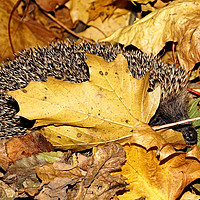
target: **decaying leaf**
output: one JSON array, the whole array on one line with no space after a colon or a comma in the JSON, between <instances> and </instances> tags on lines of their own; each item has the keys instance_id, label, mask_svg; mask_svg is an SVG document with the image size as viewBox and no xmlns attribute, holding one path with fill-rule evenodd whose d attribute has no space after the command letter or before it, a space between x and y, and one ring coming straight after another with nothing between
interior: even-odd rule
<instances>
[{"instance_id":1,"label":"decaying leaf","mask_svg":"<svg viewBox=\"0 0 200 200\"><path fill-rule=\"evenodd\" d=\"M40 153L39 155L35 156L33 155L29 157L18 160L8 168L7 172L3 178L6 183L12 184L12 189L13 187L15 191L20 191L19 193L27 192L31 195L32 194L33 195L39 191L39 188L41 183L36 175L35 171L36 167L41 166L49 162L62 161L65 159L64 153L60 152L46 152L44 153Z\"/></svg>"},{"instance_id":2,"label":"decaying leaf","mask_svg":"<svg viewBox=\"0 0 200 200\"><path fill-rule=\"evenodd\" d=\"M48 183L43 189L37 197L37 199L45 199L49 196L51 199L56 198L64 199L81 199L85 200L90 199L99 199L97 200L109 199L114 196L117 191L124 189L126 185L125 180L120 174L111 175L110 172L120 170L122 165L125 161L125 152L121 145L112 143L104 146L96 148L93 156L86 159L77 165L71 165L70 168L68 164L62 163L56 163L56 169L54 164L48 164L37 168L37 175L42 179L43 183Z\"/></svg>"},{"instance_id":3,"label":"decaying leaf","mask_svg":"<svg viewBox=\"0 0 200 200\"><path fill-rule=\"evenodd\" d=\"M108 63L100 57L92 55L87 55L87 62L90 72L90 80L83 83L74 83L48 78L48 82L31 82L25 89L7 92L11 95L18 101L21 111L17 114L30 119L36 119L36 126L49 125L43 128L42 132L54 146L67 149L72 148L87 148L93 145L119 139L131 134L132 128L138 121L148 123L151 118L154 114L160 102L160 87L156 88L153 92L147 92L148 86L148 74L139 80L133 78L128 68L128 64L124 57L120 55L112 62Z\"/></svg>"},{"instance_id":4,"label":"decaying leaf","mask_svg":"<svg viewBox=\"0 0 200 200\"><path fill-rule=\"evenodd\" d=\"M6 149L6 144L7 140L5 139L4 139L0 141L0 168L1 168L6 171L6 170L8 167L12 162L12 160L8 157Z\"/></svg>"},{"instance_id":5,"label":"decaying leaf","mask_svg":"<svg viewBox=\"0 0 200 200\"><path fill-rule=\"evenodd\" d=\"M200 178L200 163L196 159L186 158L186 154L180 153L182 154L177 153L161 162L157 159L157 154L155 150L151 150L147 151L142 147L137 145L127 145L124 147L126 151L127 161L122 168L122 173L127 179L127 183L129 184L126 189L128 190L122 195L118 196L120 200L131 199L138 199L144 197L149 200L161 199L165 200L167 199L174 200L179 197L183 190L188 184L197 179Z\"/></svg>"},{"instance_id":6,"label":"decaying leaf","mask_svg":"<svg viewBox=\"0 0 200 200\"><path fill-rule=\"evenodd\" d=\"M16 137L11 138L6 144L7 156L14 162L17 160L33 155L47 151L53 151L53 148L51 144L41 134L36 132L33 132L24 136Z\"/></svg>"},{"instance_id":7,"label":"decaying leaf","mask_svg":"<svg viewBox=\"0 0 200 200\"><path fill-rule=\"evenodd\" d=\"M127 45L131 44L135 46L144 52L149 54L153 53L155 56L159 53L168 41L178 42L177 48L178 56L181 65L187 69L191 69L196 63L200 61L199 46L199 30L200 20L199 16L200 6L200 1L189 0L187 1L179 0L170 3L169 5L161 9L156 10L145 17L135 22L134 24L118 30L116 32L106 39L106 41L112 41L121 43Z\"/></svg>"}]
</instances>

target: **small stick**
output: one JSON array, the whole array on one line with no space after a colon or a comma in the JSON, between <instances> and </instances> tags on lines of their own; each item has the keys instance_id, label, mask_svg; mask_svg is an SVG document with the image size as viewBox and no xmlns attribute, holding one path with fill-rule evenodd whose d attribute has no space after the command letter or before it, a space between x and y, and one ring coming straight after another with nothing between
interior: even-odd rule
<instances>
[{"instance_id":1,"label":"small stick","mask_svg":"<svg viewBox=\"0 0 200 200\"><path fill-rule=\"evenodd\" d=\"M21 0L18 0L15 4L10 14L8 24L8 35L11 47L11 49L14 55L15 52L12 40L11 33L11 20L13 15L15 11L18 7L21 2Z\"/></svg>"},{"instance_id":2,"label":"small stick","mask_svg":"<svg viewBox=\"0 0 200 200\"><path fill-rule=\"evenodd\" d=\"M154 130L160 130L161 129L173 127L178 125L190 122L200 120L200 117L195 117L197 118L192 118L185 120L180 121L172 123L162 125L158 126L155 126L151 128Z\"/></svg>"},{"instance_id":3,"label":"small stick","mask_svg":"<svg viewBox=\"0 0 200 200\"><path fill-rule=\"evenodd\" d=\"M46 15L55 22L70 33L76 37L81 39L84 40L91 42L92 41L88 39L80 36L78 35L73 31L66 26L61 22L56 19L55 17L50 14L46 12L44 12L45 14Z\"/></svg>"}]
</instances>

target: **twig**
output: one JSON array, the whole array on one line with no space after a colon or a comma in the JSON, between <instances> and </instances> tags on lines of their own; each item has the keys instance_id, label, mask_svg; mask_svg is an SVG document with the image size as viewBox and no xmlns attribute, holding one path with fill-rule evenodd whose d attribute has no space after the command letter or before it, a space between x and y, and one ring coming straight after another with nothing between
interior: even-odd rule
<instances>
[{"instance_id":1,"label":"twig","mask_svg":"<svg viewBox=\"0 0 200 200\"><path fill-rule=\"evenodd\" d=\"M92 41L84 37L78 35L73 31L66 26L61 22L56 19L55 17L50 14L46 12L44 12L45 14L46 15L55 22L67 31L76 37L86 41L90 42Z\"/></svg>"},{"instance_id":2,"label":"twig","mask_svg":"<svg viewBox=\"0 0 200 200\"><path fill-rule=\"evenodd\" d=\"M8 26L8 35L11 47L11 49L14 55L14 53L15 53L13 44L11 34L11 20L15 10L16 10L21 2L21 0L18 0L14 6L9 17Z\"/></svg>"},{"instance_id":3,"label":"twig","mask_svg":"<svg viewBox=\"0 0 200 200\"><path fill-rule=\"evenodd\" d=\"M197 118L192 118L185 120L180 121L172 123L162 125L158 126L155 126L151 128L154 130L160 130L161 129L173 127L178 125L190 122L200 120L200 117L195 117Z\"/></svg>"}]
</instances>

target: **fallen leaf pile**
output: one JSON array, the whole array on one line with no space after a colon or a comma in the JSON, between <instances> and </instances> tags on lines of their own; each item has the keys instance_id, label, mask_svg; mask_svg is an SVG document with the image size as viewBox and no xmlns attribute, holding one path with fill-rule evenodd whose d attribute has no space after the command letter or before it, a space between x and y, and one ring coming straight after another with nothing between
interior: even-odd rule
<instances>
[{"instance_id":1,"label":"fallen leaf pile","mask_svg":"<svg viewBox=\"0 0 200 200\"><path fill-rule=\"evenodd\" d=\"M153 7L151 1L124 1L90 0L86 1L74 0L64 1L49 0L43 1L37 0L36 3L31 1L26 3L16 4L11 1L6 2L2 1L0 9L3 20L1 24L2 35L0 42L3 46L0 51L0 56L1 60L12 56L11 48L7 41L11 40L15 52L27 47L39 45L43 45L55 40L55 38L64 39L68 37L71 38L71 33L75 37L83 39L96 41L101 39L113 42L118 42L126 46L132 44L144 52L156 55L161 52L160 56L167 62L172 64L174 59L172 45L170 46L171 50L164 46L172 41L176 48L176 55L179 62L186 70L192 69L196 63L200 61L199 50L199 8L200 0L186 0L188 1L179 0L172 2L167 2L157 1ZM10 30L11 34L9 39L7 34L8 30L9 15L14 7L15 11L12 16ZM151 11L151 13L142 18L142 12Z\"/></svg>"},{"instance_id":2,"label":"fallen leaf pile","mask_svg":"<svg viewBox=\"0 0 200 200\"><path fill-rule=\"evenodd\" d=\"M9 142L6 144L6 151L3 155L7 160L6 154L7 152L9 160L2 166L7 172L3 178L4 182L18 190L18 197L22 197L26 194L33 196L37 199L110 199L120 192L117 198L122 199L136 199L145 197L147 199L175 199L179 197L187 185L200 177L199 149L194 148L186 154L175 150L170 143L185 144L182 134L171 130L155 131L147 125L159 105L160 97L160 87L151 92L147 92L149 73L139 80L133 78L128 68L128 63L121 54L112 62L108 63L100 57L88 54L87 58L90 74L90 80L82 83L73 83L50 78L45 82L30 82L28 86L23 89L7 92L18 101L20 109L19 115L35 121L35 127L42 127L39 132L45 136L56 148L67 150L72 149L79 151L93 147L94 151L93 156L85 157L81 154L70 158L70 153L58 155L53 152L56 159L47 159L51 153L41 153L37 155L38 151L32 151L31 157L23 158L23 154L30 155L28 151L20 155L21 150L17 151L21 157L14 159L15 163L11 165L15 156L15 152L9 152ZM41 151L49 151L50 145L46 143L46 147ZM95 146L100 144L104 146L95 148ZM19 145L18 139L13 138ZM110 143L114 141L121 144ZM27 135L22 137L31 137Z\"/></svg>"},{"instance_id":3,"label":"fallen leaf pile","mask_svg":"<svg viewBox=\"0 0 200 200\"><path fill-rule=\"evenodd\" d=\"M32 131L23 136L0 140L0 199L31 198L42 200L72 199L77 200L107 199L124 200L177 200L200 199L199 193L200 163L199 143L190 147L185 151L186 144L181 133L167 129L156 131L147 125L159 106L160 98L160 87L148 93L149 81L149 73L139 80L133 78L128 68L127 60L120 54L114 61L107 63L103 58L88 54L86 62L89 68L90 80L82 83L73 83L48 77L46 82L30 82L26 88L8 92L19 104L19 111L18 115L31 120L36 120ZM76 37L81 39L94 40L105 39L113 43L118 42L126 46L133 45L144 52L156 55L160 55L169 63L179 63L187 70L192 69L194 65L200 61L199 52L199 20L200 0L193 0L168 2L143 0L122 1L112 0L89 0L85 1L77 0L45 0L27 1L23 2L10 0L5 2L1 0L0 9L1 20L0 59L3 60L8 57L12 58L11 44L15 52L27 47L46 44L58 38L63 39ZM199 116L198 105L199 99L190 103L190 116ZM166 43L171 45L168 52ZM190 184L197 179L197 184ZM12 35L8 37L8 29ZM153 11L146 15L146 11ZM12 11L14 12L9 20ZM142 18L144 12L146 16ZM10 21L10 31L8 25ZM196 121L196 126L200 125Z\"/></svg>"}]
</instances>

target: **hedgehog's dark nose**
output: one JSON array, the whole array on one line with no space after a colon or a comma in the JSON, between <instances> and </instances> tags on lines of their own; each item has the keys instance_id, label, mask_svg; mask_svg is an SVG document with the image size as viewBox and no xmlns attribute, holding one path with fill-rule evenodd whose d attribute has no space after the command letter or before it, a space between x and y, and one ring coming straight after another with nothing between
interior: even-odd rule
<instances>
[{"instance_id":1,"label":"hedgehog's dark nose","mask_svg":"<svg viewBox=\"0 0 200 200\"><path fill-rule=\"evenodd\" d=\"M187 144L196 144L197 142L197 133L193 126L190 124L183 124L185 125L181 125L174 128L173 129L177 131L182 132L184 138Z\"/></svg>"}]
</instances>

